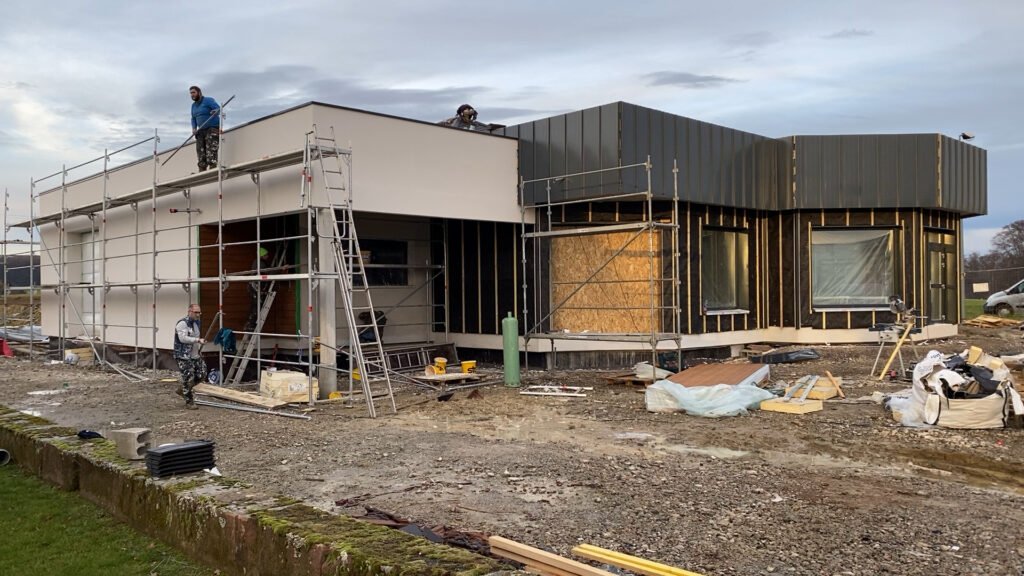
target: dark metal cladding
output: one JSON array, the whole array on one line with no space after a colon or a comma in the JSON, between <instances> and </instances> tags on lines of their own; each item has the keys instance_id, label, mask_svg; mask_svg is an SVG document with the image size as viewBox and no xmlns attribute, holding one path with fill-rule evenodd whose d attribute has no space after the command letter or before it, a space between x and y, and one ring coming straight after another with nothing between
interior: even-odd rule
<instances>
[{"instance_id":1,"label":"dark metal cladding","mask_svg":"<svg viewBox=\"0 0 1024 576\"><path fill-rule=\"evenodd\" d=\"M982 181L986 168L985 151L966 143L936 134L796 136L796 209L908 208L939 208L970 216L984 213L987 200L985 187Z\"/></svg>"}]
</instances>

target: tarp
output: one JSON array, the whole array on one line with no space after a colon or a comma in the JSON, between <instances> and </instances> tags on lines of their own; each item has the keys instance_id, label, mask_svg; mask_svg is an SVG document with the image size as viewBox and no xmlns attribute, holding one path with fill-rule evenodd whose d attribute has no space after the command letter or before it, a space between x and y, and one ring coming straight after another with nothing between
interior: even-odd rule
<instances>
[{"instance_id":1,"label":"tarp","mask_svg":"<svg viewBox=\"0 0 1024 576\"><path fill-rule=\"evenodd\" d=\"M770 353L759 356L754 356L750 358L750 362L757 363L770 364L789 363L810 360L819 359L820 357L816 351L812 349L802 349L786 352L780 352Z\"/></svg>"},{"instance_id":2,"label":"tarp","mask_svg":"<svg viewBox=\"0 0 1024 576\"><path fill-rule=\"evenodd\" d=\"M667 380L659 380L646 389L645 394L646 409L651 412L674 412L683 411L691 415L706 417L720 417L746 414L749 409L757 408L761 401L774 398L774 394L751 384L702 386L689 388Z\"/></svg>"},{"instance_id":3,"label":"tarp","mask_svg":"<svg viewBox=\"0 0 1024 576\"><path fill-rule=\"evenodd\" d=\"M40 326L33 326L29 327L0 327L0 339L6 340L10 342L37 343L49 343L49 338L43 334Z\"/></svg>"}]
</instances>

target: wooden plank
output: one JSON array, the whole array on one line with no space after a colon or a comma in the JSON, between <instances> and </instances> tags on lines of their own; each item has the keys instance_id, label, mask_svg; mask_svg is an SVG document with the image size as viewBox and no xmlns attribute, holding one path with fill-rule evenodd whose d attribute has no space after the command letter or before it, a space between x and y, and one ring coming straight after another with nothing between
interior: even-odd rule
<instances>
[{"instance_id":1,"label":"wooden plank","mask_svg":"<svg viewBox=\"0 0 1024 576\"><path fill-rule=\"evenodd\" d=\"M505 557L509 554L527 559L531 562L518 561L535 566L542 564L547 565L571 575L582 576L612 576L609 572L529 546L497 536L491 536L488 540L492 553Z\"/></svg>"},{"instance_id":2,"label":"wooden plank","mask_svg":"<svg viewBox=\"0 0 1024 576\"><path fill-rule=\"evenodd\" d=\"M449 381L470 380L480 379L478 375L473 373L447 373L445 374L423 375L416 375L412 377L418 380L431 381L441 381L445 382Z\"/></svg>"},{"instance_id":3,"label":"wooden plank","mask_svg":"<svg viewBox=\"0 0 1024 576\"><path fill-rule=\"evenodd\" d=\"M835 377L827 370L825 373L827 377L834 386L840 397L844 399L846 398L845 392L843 391L840 380Z\"/></svg>"},{"instance_id":4,"label":"wooden plank","mask_svg":"<svg viewBox=\"0 0 1024 576\"><path fill-rule=\"evenodd\" d=\"M262 407L269 409L273 409L289 405L283 401L269 398L241 391L205 384L199 384L193 387L194 392L218 398L230 400L244 404Z\"/></svg>"},{"instance_id":5,"label":"wooden plank","mask_svg":"<svg viewBox=\"0 0 1024 576\"><path fill-rule=\"evenodd\" d=\"M837 396L836 388L833 385L818 381L814 386L807 394L806 398L817 400L827 400ZM787 394L793 387L792 386L785 389Z\"/></svg>"},{"instance_id":6,"label":"wooden plank","mask_svg":"<svg viewBox=\"0 0 1024 576\"><path fill-rule=\"evenodd\" d=\"M782 398L773 399L762 401L760 405L760 410L793 414L802 414L824 410L822 400L815 400L809 399L800 401L796 399L786 400Z\"/></svg>"},{"instance_id":7,"label":"wooden plank","mask_svg":"<svg viewBox=\"0 0 1024 576\"><path fill-rule=\"evenodd\" d=\"M587 544L583 544L572 549L572 553L587 559L619 567L646 576L703 576L697 573L645 559Z\"/></svg>"}]
</instances>

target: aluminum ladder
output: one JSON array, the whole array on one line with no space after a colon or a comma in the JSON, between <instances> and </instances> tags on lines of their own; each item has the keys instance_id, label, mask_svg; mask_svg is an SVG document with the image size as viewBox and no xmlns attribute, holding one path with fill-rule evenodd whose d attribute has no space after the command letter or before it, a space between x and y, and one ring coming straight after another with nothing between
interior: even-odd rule
<instances>
[{"instance_id":1,"label":"aluminum ladder","mask_svg":"<svg viewBox=\"0 0 1024 576\"><path fill-rule=\"evenodd\" d=\"M353 396L357 375L371 418L376 417L375 398L388 398L393 413L397 412L390 373L387 367L377 318L378 314L374 309L365 266L356 231L352 207L349 151L338 148L332 125L329 135L321 136L314 123L313 130L307 138L308 162L317 162L332 236L320 235L320 241L330 241L349 338L349 399Z\"/></svg>"}]
</instances>

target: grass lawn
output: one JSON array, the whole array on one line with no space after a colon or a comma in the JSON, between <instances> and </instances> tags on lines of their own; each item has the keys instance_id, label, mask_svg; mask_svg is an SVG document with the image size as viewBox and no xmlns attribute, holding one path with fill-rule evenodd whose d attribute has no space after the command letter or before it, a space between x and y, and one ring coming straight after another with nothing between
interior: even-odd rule
<instances>
[{"instance_id":1,"label":"grass lawn","mask_svg":"<svg viewBox=\"0 0 1024 576\"><path fill-rule=\"evenodd\" d=\"M983 312L983 307L985 300L979 299L965 299L963 306L963 319L966 320L974 318L982 314Z\"/></svg>"},{"instance_id":2,"label":"grass lawn","mask_svg":"<svg viewBox=\"0 0 1024 576\"><path fill-rule=\"evenodd\" d=\"M99 508L73 493L63 492L25 474L14 465L0 466L0 573L22 576L58 576L62 575L95 576L212 576L218 572L192 564L175 550L142 535L115 520Z\"/></svg>"}]
</instances>

